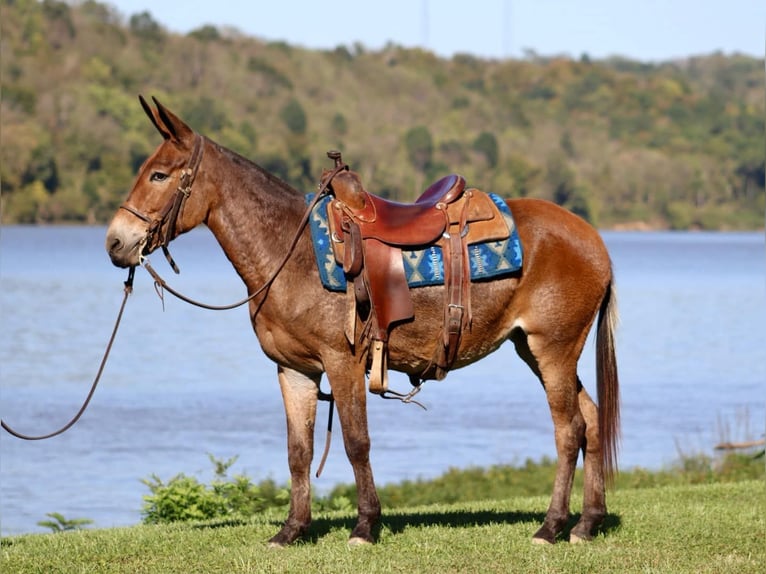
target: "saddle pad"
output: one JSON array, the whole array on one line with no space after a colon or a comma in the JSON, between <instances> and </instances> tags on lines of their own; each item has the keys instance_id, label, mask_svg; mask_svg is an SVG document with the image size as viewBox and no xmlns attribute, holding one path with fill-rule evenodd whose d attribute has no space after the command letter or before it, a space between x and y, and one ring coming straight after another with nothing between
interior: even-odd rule
<instances>
[{"instance_id":1,"label":"saddle pad","mask_svg":"<svg viewBox=\"0 0 766 574\"><path fill-rule=\"evenodd\" d=\"M522 246L510 211L504 200L495 194L488 194L499 208L511 231L509 238L504 240L468 245L472 281L483 280L500 277L518 270L522 265ZM333 198L328 195L317 204L310 217L310 229L320 276L325 288L332 291L346 291L346 281L342 267L337 264L333 254L327 217L327 204ZM431 246L424 249L410 251L402 249L403 262L409 287L417 287L444 284L444 270L442 250L439 246ZM306 205L310 204L314 197L313 193L305 195Z\"/></svg>"}]
</instances>

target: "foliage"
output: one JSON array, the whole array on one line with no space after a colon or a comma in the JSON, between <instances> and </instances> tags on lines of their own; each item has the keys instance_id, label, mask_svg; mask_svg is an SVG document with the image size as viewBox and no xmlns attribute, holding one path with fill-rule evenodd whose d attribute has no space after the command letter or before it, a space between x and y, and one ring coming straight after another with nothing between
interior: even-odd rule
<instances>
[{"instance_id":1,"label":"foliage","mask_svg":"<svg viewBox=\"0 0 766 574\"><path fill-rule=\"evenodd\" d=\"M195 477L178 474L165 483L155 475L141 481L149 488L151 494L145 495L142 512L144 524L157 524L193 520L207 520L219 518L246 518L258 513L269 507L283 507L289 499L289 491L285 488L277 488L272 481L264 481L255 486L246 475L235 475L230 479L226 476L229 468L236 462L237 456L223 462L208 455L214 466L214 478L210 485L201 484Z\"/></svg>"},{"instance_id":2,"label":"foliage","mask_svg":"<svg viewBox=\"0 0 766 574\"><path fill-rule=\"evenodd\" d=\"M38 526L49 528L54 532L60 532L83 529L87 525L93 523L93 520L85 518L67 519L60 513L52 512L45 514L53 520L38 521Z\"/></svg>"},{"instance_id":3,"label":"foliage","mask_svg":"<svg viewBox=\"0 0 766 574\"><path fill-rule=\"evenodd\" d=\"M307 118L302 106L296 99L292 99L281 109L280 116L291 133L295 135L305 135L307 128Z\"/></svg>"},{"instance_id":4,"label":"foliage","mask_svg":"<svg viewBox=\"0 0 766 574\"><path fill-rule=\"evenodd\" d=\"M413 166L419 171L424 171L431 165L433 158L433 142L431 134L426 126L422 125L411 128L405 135L404 141L408 155Z\"/></svg>"},{"instance_id":5,"label":"foliage","mask_svg":"<svg viewBox=\"0 0 766 574\"><path fill-rule=\"evenodd\" d=\"M148 524L221 518L248 518L274 508L284 509L289 497L289 485L278 487L270 479L254 485L246 475L237 475L230 479L225 478L228 470L236 461L237 457L224 461L209 455L215 477L209 486L201 483L195 478L180 473L165 483L155 475L143 481L152 493L144 497L144 522ZM548 496L552 490L556 464L546 458L539 462L528 460L521 466L498 465L487 468L450 469L441 476L431 480L419 479L378 487L378 493L383 507L389 509L418 505L445 504L483 500L497 500L517 496ZM766 479L766 471L763 462L749 454L730 453L718 460L703 454L683 456L670 467L656 472L635 467L617 475L616 489L730 482ZM349 511L356 507L357 500L355 484L338 485L325 496L314 496L313 511ZM582 489L582 472L578 469L575 479L575 491Z\"/></svg>"},{"instance_id":6,"label":"foliage","mask_svg":"<svg viewBox=\"0 0 766 574\"><path fill-rule=\"evenodd\" d=\"M138 37L146 40L161 41L163 36L162 27L152 17L148 11L145 11L131 16L129 22L130 30Z\"/></svg>"},{"instance_id":7,"label":"foliage","mask_svg":"<svg viewBox=\"0 0 766 574\"><path fill-rule=\"evenodd\" d=\"M184 36L167 31L148 11L123 16L107 3L1 0L3 57L0 61L3 145L0 149L1 211L3 222L106 222L129 189L137 168L159 141L136 100L136 94L155 95L202 133L263 165L279 166L278 174L299 189L308 190L316 184L328 149L337 146L364 177L367 189L402 200L412 200L431 179L452 171L464 175L470 183L506 197L527 196L551 199L602 226L648 225L676 229L750 229L763 227L766 204L763 140L765 109L762 59L716 53L657 63L561 56L547 58L529 51L523 59L485 60L461 53L447 60L426 51L389 45L376 52L358 45L316 52L207 25Z\"/></svg>"},{"instance_id":8,"label":"foliage","mask_svg":"<svg viewBox=\"0 0 766 574\"><path fill-rule=\"evenodd\" d=\"M490 169L496 169L499 156L499 148L496 136L492 132L486 131L482 131L473 142L473 149L483 155Z\"/></svg>"},{"instance_id":9,"label":"foliage","mask_svg":"<svg viewBox=\"0 0 766 574\"><path fill-rule=\"evenodd\" d=\"M552 491L555 472L555 461L546 458L539 462L528 460L521 466L498 465L485 468L451 469L441 476L431 480L420 479L379 487L378 491L383 507L388 508L439 503L449 503L491 499L501 499L513 496L547 496ZM766 479L766 469L762 461L747 454L731 453L718 460L703 454L682 457L670 467L657 471L635 468L619 472L616 478L615 489L651 487ZM356 505L355 485L337 485L327 497L331 500L342 496ZM578 468L575 478L575 492L582 488L582 471Z\"/></svg>"}]
</instances>

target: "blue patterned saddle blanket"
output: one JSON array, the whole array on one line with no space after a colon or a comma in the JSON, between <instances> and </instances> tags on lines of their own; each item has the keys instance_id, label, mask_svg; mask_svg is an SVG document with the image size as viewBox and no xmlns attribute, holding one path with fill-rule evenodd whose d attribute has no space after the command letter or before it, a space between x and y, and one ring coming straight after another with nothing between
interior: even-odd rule
<instances>
[{"instance_id":1,"label":"blue patterned saddle blanket","mask_svg":"<svg viewBox=\"0 0 766 574\"><path fill-rule=\"evenodd\" d=\"M505 201L495 194L488 194L504 216L511 232L510 237L504 240L468 245L472 281L498 278L518 270L522 265L522 247L512 215ZM342 267L336 263L330 239L327 209L331 196L321 199L310 215L310 228L320 277L325 288L332 291L346 291L346 281ZM402 254L406 277L410 287L417 287L444 284L444 267L442 250L439 246L433 245L422 249L408 251L403 249ZM313 201L314 194L306 194L306 205Z\"/></svg>"}]
</instances>

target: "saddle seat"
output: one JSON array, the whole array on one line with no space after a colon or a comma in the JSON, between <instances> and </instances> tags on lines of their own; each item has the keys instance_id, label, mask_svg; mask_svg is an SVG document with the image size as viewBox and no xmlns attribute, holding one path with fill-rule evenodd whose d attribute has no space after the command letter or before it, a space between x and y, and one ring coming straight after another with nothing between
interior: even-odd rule
<instances>
[{"instance_id":1,"label":"saddle seat","mask_svg":"<svg viewBox=\"0 0 766 574\"><path fill-rule=\"evenodd\" d=\"M440 179L424 191L415 203L407 204L393 201L370 194L362 188L356 173L349 171L337 173L332 182L332 188L338 202L333 206L337 209L343 210L344 206L353 213L353 218L360 228L363 238L373 238L387 244L401 247L423 245L433 242L441 236L447 226L446 212L447 206L461 198L465 189L465 178L456 174L451 174Z\"/></svg>"},{"instance_id":2,"label":"saddle seat","mask_svg":"<svg viewBox=\"0 0 766 574\"><path fill-rule=\"evenodd\" d=\"M372 355L369 379L369 391L385 395L388 386L387 367L387 344L390 330L394 324L413 319L415 312L408 286L402 258L402 248L438 246L443 252L445 293L443 326L431 364L422 374L409 377L415 386L428 378L443 379L456 359L462 331L471 325L469 244L506 239L511 234L508 225L488 195L476 189L466 189L465 178L454 173L440 179L426 189L413 204L403 204L372 195L365 190L357 173L347 169L337 170L341 165L340 154L335 151L336 170L324 170L322 180L335 198L328 204L328 221L334 256L347 278L347 311L344 332L355 353L358 346ZM357 319L364 323L359 338Z\"/></svg>"}]
</instances>

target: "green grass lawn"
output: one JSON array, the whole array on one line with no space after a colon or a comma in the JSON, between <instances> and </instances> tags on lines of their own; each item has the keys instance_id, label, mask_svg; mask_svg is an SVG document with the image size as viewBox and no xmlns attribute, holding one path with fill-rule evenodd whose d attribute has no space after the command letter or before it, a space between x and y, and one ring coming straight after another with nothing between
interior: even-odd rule
<instances>
[{"instance_id":1,"label":"green grass lawn","mask_svg":"<svg viewBox=\"0 0 766 574\"><path fill-rule=\"evenodd\" d=\"M276 532L285 514L273 510L247 521L189 523L18 536L3 539L0 569L3 573L238 573L242 572L349 573L397 572L408 573L563 572L762 573L766 564L766 484L758 479L739 482L618 490L608 495L609 514L601 532L591 544L572 545L564 541L552 546L534 546L530 539L542 520L549 498L540 496L398 508L384 512L378 544L352 548L346 544L353 521L351 513L327 512L316 514L308 540L287 549L269 549L265 541ZM582 500L574 496L572 507L577 512Z\"/></svg>"}]
</instances>

